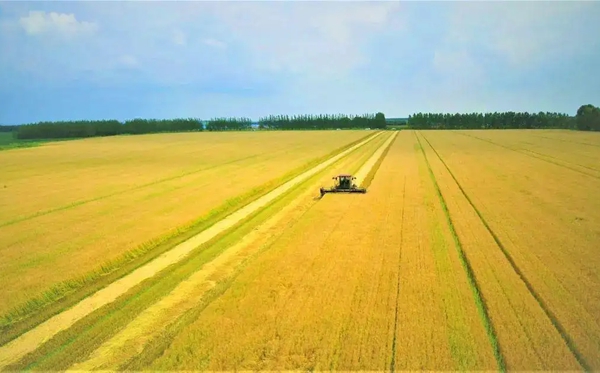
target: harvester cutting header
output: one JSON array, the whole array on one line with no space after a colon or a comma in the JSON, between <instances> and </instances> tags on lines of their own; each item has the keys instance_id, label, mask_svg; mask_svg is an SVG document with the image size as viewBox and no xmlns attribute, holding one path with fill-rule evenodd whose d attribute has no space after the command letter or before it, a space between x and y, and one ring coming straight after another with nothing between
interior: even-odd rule
<instances>
[{"instance_id":1,"label":"harvester cutting header","mask_svg":"<svg viewBox=\"0 0 600 373\"><path fill-rule=\"evenodd\" d=\"M353 181L357 178L349 174L341 174L332 178L332 179L337 181L333 188L320 188L321 198L327 193L366 193L366 188L359 188Z\"/></svg>"}]
</instances>

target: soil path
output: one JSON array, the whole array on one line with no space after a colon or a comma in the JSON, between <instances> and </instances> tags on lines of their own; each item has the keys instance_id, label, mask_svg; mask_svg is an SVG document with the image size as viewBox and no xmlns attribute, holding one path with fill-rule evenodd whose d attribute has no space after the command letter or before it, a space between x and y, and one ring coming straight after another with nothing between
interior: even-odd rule
<instances>
[{"instance_id":1,"label":"soil path","mask_svg":"<svg viewBox=\"0 0 600 373\"><path fill-rule=\"evenodd\" d=\"M287 182L251 203L238 210L204 231L177 246L148 263L86 298L71 308L60 313L8 343L0 348L0 369L8 365L16 362L26 354L32 352L59 332L68 328L81 319L98 309L112 302L138 284L169 266L180 261L199 246L217 236L224 231L232 227L254 212L267 205L281 195L300 183L357 149L381 135L382 131L357 144Z\"/></svg>"}]
</instances>

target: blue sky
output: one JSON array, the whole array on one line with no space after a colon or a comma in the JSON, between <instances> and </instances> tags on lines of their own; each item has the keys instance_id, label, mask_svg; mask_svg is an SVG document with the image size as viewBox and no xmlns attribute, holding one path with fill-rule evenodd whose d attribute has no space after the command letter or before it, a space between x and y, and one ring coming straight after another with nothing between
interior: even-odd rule
<instances>
[{"instance_id":1,"label":"blue sky","mask_svg":"<svg viewBox=\"0 0 600 373\"><path fill-rule=\"evenodd\" d=\"M600 2L449 1L357 2L326 1L138 1L0 2L0 124L17 124L48 120L157 118L243 116L255 119L270 114L346 113L351 114L383 112L389 117L404 117L416 112L555 111L574 114L581 104L600 104Z\"/></svg>"}]
</instances>

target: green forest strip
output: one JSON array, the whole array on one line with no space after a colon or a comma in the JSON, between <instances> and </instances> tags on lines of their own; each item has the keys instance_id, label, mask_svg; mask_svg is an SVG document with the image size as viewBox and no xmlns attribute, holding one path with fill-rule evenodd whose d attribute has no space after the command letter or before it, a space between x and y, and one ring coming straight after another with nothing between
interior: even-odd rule
<instances>
[{"instance_id":1,"label":"green forest strip","mask_svg":"<svg viewBox=\"0 0 600 373\"><path fill-rule=\"evenodd\" d=\"M243 194L231 199L202 217L126 252L117 259L103 263L94 270L84 275L54 285L38 296L14 308L0 319L0 345L3 345L55 315L77 303L81 300L159 256L173 247L215 224L228 215L259 198L300 174L358 144L374 134L369 133L364 136L328 154L313 160L304 165Z\"/></svg>"},{"instance_id":2,"label":"green forest strip","mask_svg":"<svg viewBox=\"0 0 600 373\"><path fill-rule=\"evenodd\" d=\"M32 369L41 370L63 370L84 359L105 341L114 335L143 311L173 290L179 284L241 239L258 225L267 220L275 213L283 208L328 172L331 167L342 162L348 162L348 157L343 157L330 166L317 173L246 218L235 226L197 248L187 257L181 261L166 268L156 275L143 281L111 303L104 306L77 322L69 328L60 332L33 352L26 355L15 364L4 368L9 371L19 371ZM233 276L219 283L203 297L202 302L195 308L189 311L164 330L158 340L154 340L147 349L130 363L134 365L151 361L156 352L168 347L172 338L184 327L195 320L206 306L226 290L244 266L240 266ZM350 154L361 154L352 164L352 170L357 170L380 145L380 140L376 139Z\"/></svg>"},{"instance_id":3,"label":"green forest strip","mask_svg":"<svg viewBox=\"0 0 600 373\"><path fill-rule=\"evenodd\" d=\"M206 122L196 118L179 118L177 119L135 119L122 122L115 120L96 120L43 122L20 125L13 128L15 137L19 139L74 138L83 138L122 135L135 135L157 133L214 131L249 131L254 130L252 121L248 118L214 118ZM272 115L259 119L257 126L261 129L267 128L273 130L317 130L350 129L358 128L365 129L386 129L386 120L383 113L376 114L353 115L349 116L341 114L331 115Z\"/></svg>"},{"instance_id":4,"label":"green forest strip","mask_svg":"<svg viewBox=\"0 0 600 373\"><path fill-rule=\"evenodd\" d=\"M426 154L422 146L419 136L414 132L419 147L424 158L429 171L430 176L435 188L442 208L445 214L446 220L452 234L461 263L466 273L475 301L478 310L485 328L500 371L505 372L506 368L494 327L489 316L486 305L479 286L476 281L472 267L462 247L462 244L456 231L446 203L436 179Z\"/></svg>"},{"instance_id":5,"label":"green forest strip","mask_svg":"<svg viewBox=\"0 0 600 373\"><path fill-rule=\"evenodd\" d=\"M450 169L424 135L424 139L429 145L455 182L463 195L478 216L480 220L492 237L499 249L500 249L515 272L523 282L527 288L558 332L561 337L573 355L581 366L586 371L592 371L591 367L577 348L575 343L558 319L536 291L523 272L518 266L513 258L497 236L481 213L464 190Z\"/></svg>"}]
</instances>

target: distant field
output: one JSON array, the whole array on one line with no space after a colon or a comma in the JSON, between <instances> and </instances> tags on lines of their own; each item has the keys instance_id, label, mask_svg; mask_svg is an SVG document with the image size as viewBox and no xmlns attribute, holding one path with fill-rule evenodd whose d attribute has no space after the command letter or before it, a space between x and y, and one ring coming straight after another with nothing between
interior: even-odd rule
<instances>
[{"instance_id":1,"label":"distant field","mask_svg":"<svg viewBox=\"0 0 600 373\"><path fill-rule=\"evenodd\" d=\"M18 338L0 347L0 369L79 370L435 370L529 370L588 371L600 369L600 197L600 134L558 130L401 130L388 149L384 146L392 133L387 131L299 185L214 241L195 250L186 258L142 283L42 343L39 338ZM301 132L158 135L58 143L21 151L0 153L0 163L7 187L0 190L0 281L2 298L24 300L43 285L92 268L94 263L219 207L225 200L280 177L291 170L365 136L365 131ZM364 174L366 169L374 176L365 195L330 194L315 199L319 186L331 183L331 176L341 172ZM32 353L13 357L28 342ZM385 149L383 156L371 170L373 155ZM47 333L42 325L31 333Z\"/></svg>"}]
</instances>

